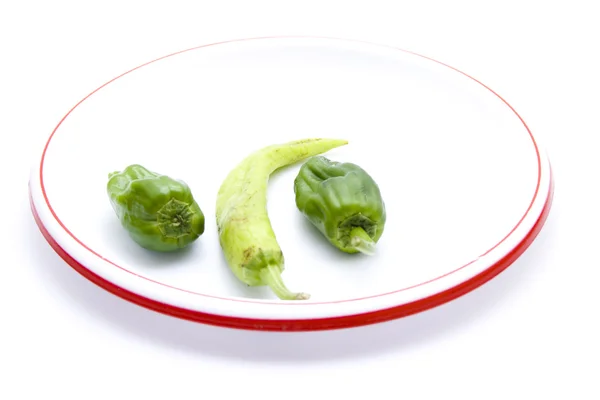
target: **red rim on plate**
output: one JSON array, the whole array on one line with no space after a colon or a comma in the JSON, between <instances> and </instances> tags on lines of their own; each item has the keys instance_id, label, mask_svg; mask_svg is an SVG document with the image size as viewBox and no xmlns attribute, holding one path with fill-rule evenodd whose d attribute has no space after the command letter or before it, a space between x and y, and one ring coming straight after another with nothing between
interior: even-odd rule
<instances>
[{"instance_id":1,"label":"red rim on plate","mask_svg":"<svg viewBox=\"0 0 600 400\"><path fill-rule=\"evenodd\" d=\"M550 168L550 180L549 191L542 211L536 222L526 236L506 255L481 273L449 289L419 300L380 310L343 316L311 319L260 319L223 316L178 307L151 299L122 288L92 272L63 249L47 230L38 214L30 187L30 200L32 212L40 231L57 254L79 273L102 288L130 302L161 313L192 321L218 326L256 330L279 331L303 331L336 329L360 326L386 321L403 317L429 309L450 301L477 288L500 273L514 262L529 246L535 239L545 223L551 208L554 190L552 173ZM82 99L65 115L54 129L47 141L42 154L39 171L40 186L45 203L53 217L65 232L87 250L96 256L129 273L134 273L106 259L89 248L66 228L53 209L47 197L44 185L43 170L46 151L55 133L66 118L84 101L103 87L135 70L152 63L175 55L209 46L240 41L271 38L260 38L235 40L199 46L167 55L138 66L114 78L98 88ZM512 234L530 212L535 201L539 195L541 172L539 149L531 132L524 121L512 106L494 91L474 78L457 69L435 60L409 51L394 48L432 61L454 70L480 84L505 103L520 120L530 136L536 150L538 165L538 180L534 196L526 212L513 229L497 244L484 254L488 253L498 246ZM198 293L193 293L203 296L235 301L262 303L258 301L224 298ZM431 282L465 268L467 264L430 281ZM379 294L371 297L378 297L409 289L404 288L390 293ZM337 302L357 301L362 299L351 299ZM315 305L324 303L306 303L306 305ZM168 286L160 282L152 281L157 284ZM151 280L141 276L140 279Z\"/></svg>"}]
</instances>

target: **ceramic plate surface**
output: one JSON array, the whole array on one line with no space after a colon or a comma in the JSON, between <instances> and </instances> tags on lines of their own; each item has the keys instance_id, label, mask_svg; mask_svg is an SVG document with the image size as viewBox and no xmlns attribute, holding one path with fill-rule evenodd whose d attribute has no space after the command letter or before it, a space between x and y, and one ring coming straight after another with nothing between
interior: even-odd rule
<instances>
[{"instance_id":1,"label":"ceramic plate surface","mask_svg":"<svg viewBox=\"0 0 600 400\"><path fill-rule=\"evenodd\" d=\"M517 112L498 95L473 78L446 65L410 52L376 44L327 38L283 37L246 39L206 45L162 57L127 72L97 89L70 110L43 144L30 179L31 204L37 223L49 243L73 268L108 291L153 310L200 322L238 328L272 330L315 330L357 326L401 317L445 303L479 286L506 268L525 250L539 232L550 209L553 188L549 160ZM349 144L323 154L332 160L358 163L377 181L386 204L387 222L375 256L347 255L333 248L295 208L293 181L302 163L292 165L272 175L268 189L268 213L286 260L283 278L290 290L311 293L308 301L280 301L266 287L248 287L237 280L226 266L218 241L215 214L216 193L228 172L250 152L271 144L312 137L345 138ZM187 182L206 217L206 232L185 251L160 255L143 249L131 240L113 213L106 192L107 174L135 163Z\"/></svg>"}]
</instances>

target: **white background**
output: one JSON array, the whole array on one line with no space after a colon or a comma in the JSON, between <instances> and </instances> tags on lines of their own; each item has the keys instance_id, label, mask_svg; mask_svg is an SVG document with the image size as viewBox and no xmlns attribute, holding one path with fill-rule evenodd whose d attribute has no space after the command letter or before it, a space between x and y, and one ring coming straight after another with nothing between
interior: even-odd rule
<instances>
[{"instance_id":1,"label":"white background","mask_svg":"<svg viewBox=\"0 0 600 400\"><path fill-rule=\"evenodd\" d=\"M0 2L0 121L2 177L2 260L0 274L0 399L43 398L84 399L107 398L223 398L228 394L249 399L344 398L349 395L415 399L447 397L469 399L544 398L550 394L572 399L599 399L600 391L593 381L599 374L600 258L597 251L600 196L599 118L600 60L597 55L600 30L592 1L549 2L525 1L480 2L454 1L245 1L141 2L9 1ZM209 42L247 37L291 34L331 36L369 40L412 50L455 66L487 84L512 104L549 151L556 178L555 203L544 230L523 257L493 281L449 304L402 320L343 331L291 334L248 332L209 327L178 320L134 306L98 288L68 267L47 245L30 216L27 194L28 173L40 143L73 105L97 86L130 68L167 53Z\"/></svg>"}]
</instances>

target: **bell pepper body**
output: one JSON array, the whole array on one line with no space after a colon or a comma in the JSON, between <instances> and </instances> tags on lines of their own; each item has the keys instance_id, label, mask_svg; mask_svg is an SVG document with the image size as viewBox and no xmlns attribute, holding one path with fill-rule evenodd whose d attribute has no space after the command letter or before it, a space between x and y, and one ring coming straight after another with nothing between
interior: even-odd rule
<instances>
[{"instance_id":1,"label":"bell pepper body","mask_svg":"<svg viewBox=\"0 0 600 400\"><path fill-rule=\"evenodd\" d=\"M129 166L122 171L110 173L107 185L107 193L113 209L122 225L137 244L146 249L161 252L171 252L184 248L196 240L203 234L205 226L205 218L203 212L195 200L189 187L185 182L152 172L140 165L135 164Z\"/></svg>"},{"instance_id":2,"label":"bell pepper body","mask_svg":"<svg viewBox=\"0 0 600 400\"><path fill-rule=\"evenodd\" d=\"M364 169L353 163L344 163L332 161L322 156L315 156L303 164L294 182L295 200L297 208L329 241L333 246L346 253L361 253L372 254L376 244L382 236L386 220L386 211L380 188L374 180Z\"/></svg>"}]
</instances>

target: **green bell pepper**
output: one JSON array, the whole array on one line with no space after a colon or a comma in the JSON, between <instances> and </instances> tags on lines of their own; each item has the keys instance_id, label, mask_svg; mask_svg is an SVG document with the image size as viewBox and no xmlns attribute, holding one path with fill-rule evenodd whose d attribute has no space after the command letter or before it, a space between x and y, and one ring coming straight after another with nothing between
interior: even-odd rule
<instances>
[{"instance_id":1,"label":"green bell pepper","mask_svg":"<svg viewBox=\"0 0 600 400\"><path fill-rule=\"evenodd\" d=\"M139 165L135 164L129 166L122 171L110 173L108 177L107 192L111 205L122 225L128 232L131 238L143 248L160 252L171 252L185 247L196 240L203 234L205 226L205 218L203 213L194 198L189 187L185 182L152 172Z\"/></svg>"},{"instance_id":2,"label":"green bell pepper","mask_svg":"<svg viewBox=\"0 0 600 400\"><path fill-rule=\"evenodd\" d=\"M386 218L385 205L378 185L368 173L356 164L336 162L321 156L317 156L310 159L302 165L294 182L295 201L298 209L329 241L334 246L345 253L355 253L374 254L375 245L383 234Z\"/></svg>"}]
</instances>

